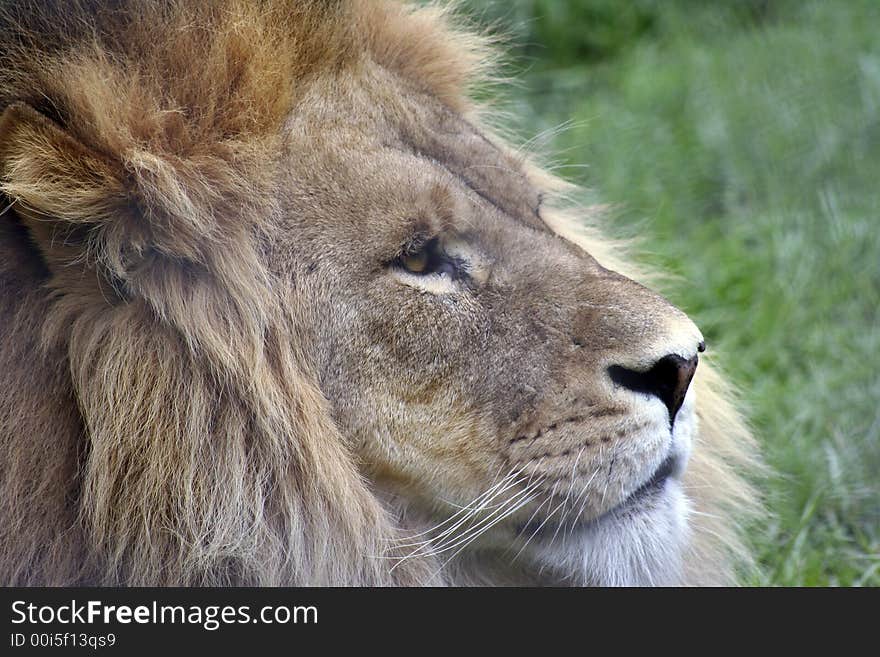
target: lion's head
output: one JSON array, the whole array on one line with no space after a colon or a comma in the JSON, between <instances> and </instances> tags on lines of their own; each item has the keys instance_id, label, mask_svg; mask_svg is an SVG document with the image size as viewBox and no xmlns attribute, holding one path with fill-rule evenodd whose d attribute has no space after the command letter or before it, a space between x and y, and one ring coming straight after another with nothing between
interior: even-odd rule
<instances>
[{"instance_id":1,"label":"lion's head","mask_svg":"<svg viewBox=\"0 0 880 657\"><path fill-rule=\"evenodd\" d=\"M618 246L585 226L592 213L563 212L551 201L559 184L489 131L466 91L488 53L478 38L452 27L446 11L381 1L252 3L243 1L134 2L44 3L3 14L0 56L0 183L5 199L0 225L0 381L8 392L0 403L0 506L0 569L4 583L216 584L631 583L725 582L743 557L736 517L754 506L752 493L735 472L750 463L751 440L700 355L704 338L684 313L630 278Z\"/></svg>"}]
</instances>

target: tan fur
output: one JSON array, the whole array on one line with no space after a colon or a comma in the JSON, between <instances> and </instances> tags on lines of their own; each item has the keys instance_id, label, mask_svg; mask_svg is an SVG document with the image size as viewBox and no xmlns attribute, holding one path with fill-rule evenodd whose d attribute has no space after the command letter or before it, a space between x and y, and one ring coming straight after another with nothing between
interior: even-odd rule
<instances>
[{"instance_id":1,"label":"tan fur","mask_svg":"<svg viewBox=\"0 0 880 657\"><path fill-rule=\"evenodd\" d=\"M768 472L757 451L757 445L749 429L735 408L735 395L729 384L716 371L710 354L708 361L700 364L693 385L696 390L699 431L692 457L684 478L685 487L698 513L692 524L694 535L685 560L685 582L694 585L729 585L735 583L738 577L754 573L755 566L750 549L744 538L745 527L766 512L759 498L749 481L766 477ZM551 223L555 230L591 253L614 270L638 280L653 280L657 275L624 259L628 245L610 240L569 213L560 212Z\"/></svg>"},{"instance_id":2,"label":"tan fur","mask_svg":"<svg viewBox=\"0 0 880 657\"><path fill-rule=\"evenodd\" d=\"M575 308L537 324L553 334L571 317L608 349L570 372L554 358L535 369L592 388L590 368L616 361L642 366L696 335L684 315L647 291L559 244L542 220L611 269L630 275L618 246L561 213L541 209L542 197L557 185L465 116L477 116L466 92L490 57L482 40L453 26L448 9L363 0L253 3L239 0L158 3L133 0L114 13L96 1L38 3L26 11L2 4L0 64L0 188L6 200L0 220L0 385L9 392L0 404L0 580L5 584L333 584L360 585L541 582L495 563L497 550L487 545L444 569L429 545L414 558L401 559L402 538L449 515L431 495L451 494L463 503L492 484L490 471L533 456L521 446L506 452L507 429L547 421L563 402L548 398L533 408L475 409L456 356L422 361L420 340L439 354L453 329L435 335L424 304L433 302L385 273L415 222L438 231L464 231L463 217L488 199L492 240L523 239L491 222L514 216L522 235L536 234L578 288L619 300L615 316L628 345L615 347L614 325ZM696 508L684 582L728 582L749 553L740 540L740 519L756 508L754 494L737 472L754 467L752 443L718 377L702 364L697 378L700 433L684 484ZM484 337L463 318L479 319L475 304L461 296L459 346ZM361 252L372 258L354 278L344 278ZM512 343L497 362L518 358ZM602 284L587 285L581 267Z\"/></svg>"}]
</instances>

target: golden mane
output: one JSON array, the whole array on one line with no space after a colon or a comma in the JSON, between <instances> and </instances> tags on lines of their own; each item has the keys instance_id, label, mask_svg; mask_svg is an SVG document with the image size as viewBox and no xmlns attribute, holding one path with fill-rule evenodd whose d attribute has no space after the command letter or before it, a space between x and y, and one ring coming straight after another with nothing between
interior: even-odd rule
<instances>
[{"instance_id":1,"label":"golden mane","mask_svg":"<svg viewBox=\"0 0 880 657\"><path fill-rule=\"evenodd\" d=\"M409 560L392 571L385 553L397 534L394 519L364 481L330 416L313 374L305 370L260 249L260 218L278 213L272 194L280 129L310 83L328 74L357 76L359 58L369 57L459 111L472 111L467 85L479 79L490 52L482 38L455 27L448 9L372 1L139 1L55 1L0 8L0 192L48 245L44 262L28 256L23 225L0 216L0 385L7 391L0 405L0 577L3 584L370 585L443 583L430 557ZM714 373L703 367L697 378L701 432L686 482L694 505L692 553L686 560L692 583L726 583L749 553L740 541L739 518L756 507L755 494L737 473L754 467L751 440ZM559 213L556 228L620 271L610 242ZM47 287L45 266L55 274Z\"/></svg>"}]
</instances>

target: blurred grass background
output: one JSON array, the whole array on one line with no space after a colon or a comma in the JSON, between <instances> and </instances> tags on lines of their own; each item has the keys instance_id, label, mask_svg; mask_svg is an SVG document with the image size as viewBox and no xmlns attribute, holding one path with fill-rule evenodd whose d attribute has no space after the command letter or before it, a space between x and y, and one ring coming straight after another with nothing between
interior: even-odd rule
<instances>
[{"instance_id":1,"label":"blurred grass background","mask_svg":"<svg viewBox=\"0 0 880 657\"><path fill-rule=\"evenodd\" d=\"M755 527L752 538L760 560L760 573L745 583L779 585L880 585L880 37L880 3L875 0L665 0L464 0L464 11L512 45L507 71L519 81L504 101L523 141L542 132L536 150L550 153L560 175L585 187L590 201L613 204L612 224L642 241L648 261L678 275L668 295L694 317L740 389L767 460L779 475L761 485L775 517Z\"/></svg>"}]
</instances>

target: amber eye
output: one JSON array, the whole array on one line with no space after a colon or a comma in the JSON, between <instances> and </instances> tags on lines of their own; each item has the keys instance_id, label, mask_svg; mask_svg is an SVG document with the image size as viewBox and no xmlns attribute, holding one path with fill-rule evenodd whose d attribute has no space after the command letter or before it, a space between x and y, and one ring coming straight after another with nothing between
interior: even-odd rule
<instances>
[{"instance_id":1,"label":"amber eye","mask_svg":"<svg viewBox=\"0 0 880 657\"><path fill-rule=\"evenodd\" d=\"M400 263L402 267L411 273L420 274L424 272L429 262L429 255L425 250L421 250L413 254L409 254L405 255L400 258Z\"/></svg>"},{"instance_id":2,"label":"amber eye","mask_svg":"<svg viewBox=\"0 0 880 657\"><path fill-rule=\"evenodd\" d=\"M460 259L450 256L444 252L438 238L433 238L398 257L393 264L409 273L420 276L426 276L435 274L448 276L453 279L459 279L466 275L466 270L464 264Z\"/></svg>"}]
</instances>

